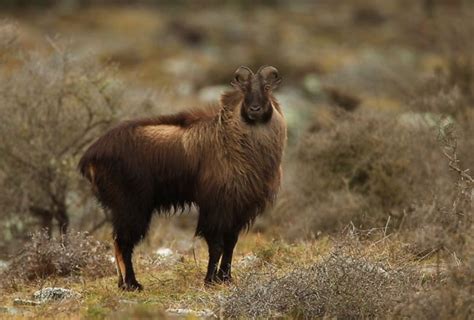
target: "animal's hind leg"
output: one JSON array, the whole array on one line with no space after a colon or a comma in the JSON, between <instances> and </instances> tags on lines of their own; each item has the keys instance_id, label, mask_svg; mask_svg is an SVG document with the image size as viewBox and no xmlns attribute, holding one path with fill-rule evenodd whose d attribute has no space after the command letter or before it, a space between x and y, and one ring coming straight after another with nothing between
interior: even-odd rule
<instances>
[{"instance_id":1,"label":"animal's hind leg","mask_svg":"<svg viewBox=\"0 0 474 320\"><path fill-rule=\"evenodd\" d=\"M132 261L133 250L135 244L132 242L124 241L119 238L118 240L119 251L122 257L122 261L120 263L122 264L121 271L120 270L123 281L121 282L119 279L119 284L121 289L129 291L142 290L143 288L141 284L139 284L135 277Z\"/></svg>"},{"instance_id":2,"label":"animal's hind leg","mask_svg":"<svg viewBox=\"0 0 474 320\"><path fill-rule=\"evenodd\" d=\"M148 229L151 217L151 210L143 212L135 211L126 215L115 213L114 220L114 243L118 274L119 278L118 285L121 289L129 291L142 290L142 286L136 279L132 261L133 250L135 246L145 235ZM129 220L133 217L133 222Z\"/></svg>"},{"instance_id":3,"label":"animal's hind leg","mask_svg":"<svg viewBox=\"0 0 474 320\"><path fill-rule=\"evenodd\" d=\"M123 276L125 273L125 264L122 253L117 240L115 237L114 242L115 262L116 262L118 278L118 288L122 288L124 284L124 280Z\"/></svg>"},{"instance_id":4,"label":"animal's hind leg","mask_svg":"<svg viewBox=\"0 0 474 320\"><path fill-rule=\"evenodd\" d=\"M234 231L229 232L225 233L223 239L223 254L222 259L219 270L216 276L216 280L219 282L228 282L232 280L231 271L231 266L233 254L234 249L238 239L239 231Z\"/></svg>"}]
</instances>

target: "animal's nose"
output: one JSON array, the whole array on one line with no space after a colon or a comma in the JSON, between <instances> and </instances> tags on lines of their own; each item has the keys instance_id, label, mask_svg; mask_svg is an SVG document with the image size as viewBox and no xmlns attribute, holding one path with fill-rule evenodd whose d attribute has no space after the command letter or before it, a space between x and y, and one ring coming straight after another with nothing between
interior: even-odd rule
<instances>
[{"instance_id":1,"label":"animal's nose","mask_svg":"<svg viewBox=\"0 0 474 320\"><path fill-rule=\"evenodd\" d=\"M250 110L254 112L256 112L260 111L261 107L260 105L252 105L254 106L250 106Z\"/></svg>"}]
</instances>

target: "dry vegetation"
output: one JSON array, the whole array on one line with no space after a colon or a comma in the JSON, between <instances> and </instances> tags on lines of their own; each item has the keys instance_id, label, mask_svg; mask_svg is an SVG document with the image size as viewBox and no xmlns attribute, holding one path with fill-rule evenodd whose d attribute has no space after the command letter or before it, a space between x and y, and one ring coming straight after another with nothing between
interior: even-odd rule
<instances>
[{"instance_id":1,"label":"dry vegetation","mask_svg":"<svg viewBox=\"0 0 474 320\"><path fill-rule=\"evenodd\" d=\"M257 6L248 12L248 2L217 8L164 7L159 9L109 6L97 9L87 1L71 1L75 6L55 6L54 1L45 1L52 15L16 9L10 13L18 19L0 23L0 231L0 258L9 260L0 272L0 316L43 318L177 318L176 309L193 309L192 317L252 318L425 319L469 319L474 317L474 174L467 169L474 169L474 54L472 40L474 7L467 1L413 1L387 2L360 0L339 4L322 1L320 6L308 8L283 4L275 7ZM244 237L237 247L234 284L205 288L201 282L207 254L204 244L192 238L195 219L193 214L160 220L136 255L137 271L146 289L143 293L118 292L111 256L110 228L75 169L78 156L89 142L119 120L133 116L172 111L195 103L202 95L202 87L217 95L212 85L225 84L234 67L241 64L255 66L262 63L276 64L286 79L279 96L289 123L290 139L285 161L285 181L275 208L257 222L256 227ZM15 297L28 298L38 287L63 286L82 293L81 299L32 307L12 306ZM52 221L65 214L74 230L94 230L93 235L70 231L66 237L54 236ZM74 40L70 44L44 35L59 31ZM156 252L157 247L169 247L174 254L165 257ZM148 86L158 86L159 95L146 96ZM22 4L10 0L9 8L21 8ZM96 52L84 54L88 45L95 46ZM49 230L34 233L43 226Z\"/></svg>"},{"instance_id":2,"label":"dry vegetation","mask_svg":"<svg viewBox=\"0 0 474 320\"><path fill-rule=\"evenodd\" d=\"M13 291L21 289L27 283L38 283L39 285L47 279L53 277L85 277L93 279L111 275L114 271L114 265L110 255L108 254L109 250L106 246L85 233L76 232L72 232L65 238L60 239L56 238L50 238L46 232L39 232L32 235L29 245L19 253L10 262L7 268L2 275L4 281L2 281L2 288L6 290Z\"/></svg>"},{"instance_id":3,"label":"dry vegetation","mask_svg":"<svg viewBox=\"0 0 474 320\"><path fill-rule=\"evenodd\" d=\"M294 173L274 217L280 223L284 221L291 223L291 230L287 235L293 238L330 231L334 232L351 223L358 228L380 227L388 224L389 230L398 229L403 222L406 208L416 201L422 202L431 196L429 189L438 186L442 190L449 178L432 129L422 124L416 128L404 123L399 114L391 112L380 112L362 111L357 113L337 112L337 116L328 127L308 131L301 139L294 153L295 159L290 168Z\"/></svg>"},{"instance_id":4,"label":"dry vegetation","mask_svg":"<svg viewBox=\"0 0 474 320\"><path fill-rule=\"evenodd\" d=\"M4 51L9 57L4 62L18 65L11 70L5 67L0 74L0 101L3 120L0 126L0 180L5 191L1 194L0 206L3 218L0 224L6 241L25 235L38 222L51 236L55 222L62 234L67 231L71 217L71 210L75 211L82 221L96 220L95 216L103 215L92 206L83 206L89 195L88 187L83 183L76 171L77 163L82 151L100 134L120 120L136 115L147 115L152 107L144 95L138 98L126 91L124 85L117 77L116 68L111 65L100 65L94 57L78 57L63 43L48 39L48 52L30 51L15 48L15 28L6 24L1 30L7 44ZM92 227L83 222L82 227Z\"/></svg>"},{"instance_id":5,"label":"dry vegetation","mask_svg":"<svg viewBox=\"0 0 474 320\"><path fill-rule=\"evenodd\" d=\"M363 252L362 248L356 245L358 241L356 237L350 237L343 242L335 245L335 249L320 261L307 266L292 266L288 269L282 268L266 268L264 273L253 273L244 278L241 284L231 290L224 300L222 307L224 316L230 318L270 318L288 316L300 319L312 319L320 317L334 317L344 319L367 318L381 318L389 314L406 298L406 294L416 288L419 276L400 259L389 264L387 257L378 256L371 252Z\"/></svg>"}]
</instances>

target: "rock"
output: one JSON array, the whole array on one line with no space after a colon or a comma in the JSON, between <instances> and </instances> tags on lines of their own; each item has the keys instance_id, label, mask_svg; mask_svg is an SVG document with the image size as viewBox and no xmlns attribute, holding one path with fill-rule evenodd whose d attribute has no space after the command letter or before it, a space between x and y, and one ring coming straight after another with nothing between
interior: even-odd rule
<instances>
[{"instance_id":1,"label":"rock","mask_svg":"<svg viewBox=\"0 0 474 320\"><path fill-rule=\"evenodd\" d=\"M33 298L37 301L41 303L45 303L45 302L61 300L67 299L71 299L80 298L81 296L80 294L75 292L72 290L63 288L55 287L48 287L37 291L33 294Z\"/></svg>"},{"instance_id":2,"label":"rock","mask_svg":"<svg viewBox=\"0 0 474 320\"><path fill-rule=\"evenodd\" d=\"M173 251L169 248L167 248L161 247L163 248L158 248L154 253L160 257L165 258L169 257L173 255Z\"/></svg>"},{"instance_id":3,"label":"rock","mask_svg":"<svg viewBox=\"0 0 474 320\"><path fill-rule=\"evenodd\" d=\"M133 305L138 304L138 301L133 300L121 299L120 298L119 303L130 305Z\"/></svg>"},{"instance_id":4,"label":"rock","mask_svg":"<svg viewBox=\"0 0 474 320\"><path fill-rule=\"evenodd\" d=\"M4 261L5 260L0 260L0 271L7 269L8 265L8 262Z\"/></svg>"},{"instance_id":5,"label":"rock","mask_svg":"<svg viewBox=\"0 0 474 320\"><path fill-rule=\"evenodd\" d=\"M33 306L35 306L41 304L41 302L27 299L16 298L13 300L13 304L16 305Z\"/></svg>"},{"instance_id":6,"label":"rock","mask_svg":"<svg viewBox=\"0 0 474 320\"><path fill-rule=\"evenodd\" d=\"M191 309L180 308L172 309L174 308L170 308L166 310L167 313L176 315L185 316L190 316L202 318L217 318L217 317L214 312L208 309L204 309L200 311L196 311Z\"/></svg>"},{"instance_id":7,"label":"rock","mask_svg":"<svg viewBox=\"0 0 474 320\"><path fill-rule=\"evenodd\" d=\"M317 74L311 73L305 76L303 80L303 86L306 91L311 94L315 96L321 95L322 91L322 87L321 83L320 78Z\"/></svg>"}]
</instances>

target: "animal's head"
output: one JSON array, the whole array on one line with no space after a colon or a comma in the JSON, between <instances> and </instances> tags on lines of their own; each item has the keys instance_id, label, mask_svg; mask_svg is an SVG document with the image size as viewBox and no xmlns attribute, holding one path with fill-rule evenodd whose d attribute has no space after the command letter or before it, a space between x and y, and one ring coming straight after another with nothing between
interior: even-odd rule
<instances>
[{"instance_id":1,"label":"animal's head","mask_svg":"<svg viewBox=\"0 0 474 320\"><path fill-rule=\"evenodd\" d=\"M269 66L263 66L254 74L251 69L241 66L235 72L234 79L231 84L243 94L243 100L240 112L244 120L249 123L257 123L266 122L271 118L273 110L271 99L272 91L277 88L281 81L278 71L275 67Z\"/></svg>"}]
</instances>

